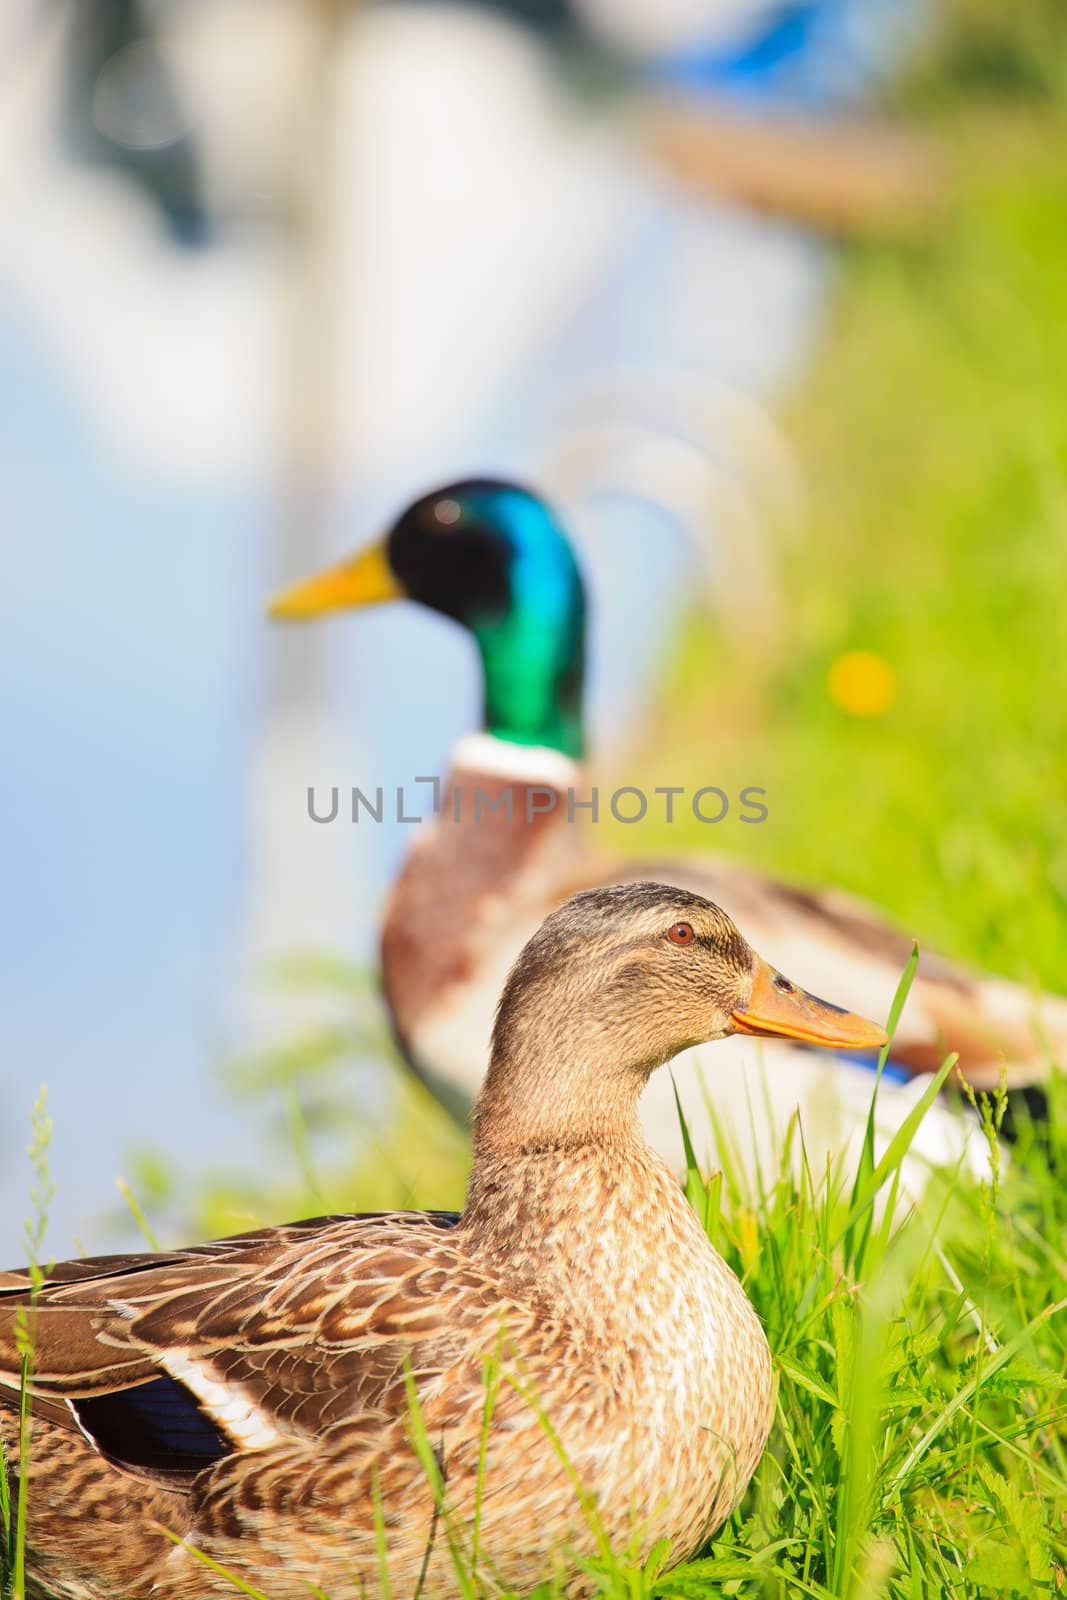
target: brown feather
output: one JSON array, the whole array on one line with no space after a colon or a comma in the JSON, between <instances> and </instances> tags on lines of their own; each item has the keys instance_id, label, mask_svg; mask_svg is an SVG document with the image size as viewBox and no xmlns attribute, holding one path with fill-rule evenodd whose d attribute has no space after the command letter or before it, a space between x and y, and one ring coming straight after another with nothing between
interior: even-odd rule
<instances>
[{"instance_id":1,"label":"brown feather","mask_svg":"<svg viewBox=\"0 0 1067 1600\"><path fill-rule=\"evenodd\" d=\"M61 1264L35 1295L23 1273L6 1274L0 1305L0 1439L17 1469L21 1326L35 1335L28 1484L30 1571L38 1593L77 1600L213 1600L233 1587L167 1542L162 1526L277 1600L305 1600L309 1583L338 1600L364 1600L382 1590L374 1503L380 1503L392 1594L452 1600L461 1593L449 1544L468 1545L477 1509L484 1566L499 1583L525 1593L561 1563L576 1596L592 1588L580 1567L608 1539L646 1554L661 1542L675 1562L694 1550L735 1504L760 1455L770 1421L771 1365L763 1332L736 1279L714 1251L671 1175L640 1137L634 1107L649 1072L692 1036L721 1037L752 988L754 958L726 916L695 896L642 886L585 896L550 919L506 988L476 1132L476 1163L464 1211L323 1218L165 1254ZM411 1394L444 1480L442 1509L413 1441ZM679 955L664 934L681 914L698 926L693 950ZM144 1406L178 1406L180 1427Z\"/></svg>"}]
</instances>

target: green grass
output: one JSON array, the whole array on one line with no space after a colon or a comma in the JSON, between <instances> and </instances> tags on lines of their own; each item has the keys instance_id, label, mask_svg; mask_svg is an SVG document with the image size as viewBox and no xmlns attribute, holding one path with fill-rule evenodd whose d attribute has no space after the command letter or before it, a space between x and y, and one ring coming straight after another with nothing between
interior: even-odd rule
<instances>
[{"instance_id":1,"label":"green grass","mask_svg":"<svg viewBox=\"0 0 1067 1600\"><path fill-rule=\"evenodd\" d=\"M1048 1128L1023 1128L1020 1142L1005 1156L994 1136L1001 1109L996 1097L979 1102L990 1151L985 1181L966 1171L936 1171L917 1205L901 1197L898 1174L923 1106L876 1163L870 1139L856 1172L814 1173L790 1156L803 1134L795 1120L783 1141L778 1169L751 1183L731 1159L709 1180L691 1168L687 1193L717 1248L737 1272L767 1329L778 1379L776 1418L767 1450L738 1510L698 1559L667 1573L606 1552L590 1569L605 1600L718 1600L722 1596L826 1600L989 1600L1060 1593L1067 1564L1067 1169L1067 1080L1057 1076L1051 1083ZM465 1530L447 1530L471 1600L498 1592L472 1569ZM16 1548L10 1511L5 1507L0 1569ZM8 1566L6 1594L19 1594ZM549 1584L540 1596L563 1595Z\"/></svg>"},{"instance_id":2,"label":"green grass","mask_svg":"<svg viewBox=\"0 0 1067 1600\"><path fill-rule=\"evenodd\" d=\"M961 0L938 78L919 74L903 93L940 145L952 199L938 234L921 245L865 244L846 253L827 340L785 415L808 499L800 537L781 549L784 610L774 641L727 639L694 617L664 686L671 713L642 754L647 769L691 786L765 784L771 815L762 827L666 829L651 845L668 853L713 845L772 870L865 893L941 949L1062 992L1067 985L1067 859L1062 792L1067 736L1067 419L1063 374L1067 367L1067 15L1038 0L1017 9ZM890 1201L880 1222L846 1227L853 1187L846 1174L795 1183L786 1166L753 1194L735 1174L710 1191L691 1176L690 1197L714 1218L710 1231L765 1320L779 1373L778 1410L770 1445L742 1506L704 1559L654 1582L615 1571L604 1594L918 1599L1060 1594L1067 1565L1067 1221L1064 1081L1054 1079L1048 1136L1030 1132L983 1186L966 1173L939 1175L913 1213ZM893 706L873 719L848 714L830 694L829 670L845 650L872 650L889 665L898 687ZM998 1106L984 1102L991 1154Z\"/></svg>"},{"instance_id":3,"label":"green grass","mask_svg":"<svg viewBox=\"0 0 1067 1600\"><path fill-rule=\"evenodd\" d=\"M715 847L794 877L851 888L881 903L926 944L1059 991L1067 987L1067 860L1063 794L1067 739L1067 415L1063 380L1067 361L1067 11L1032 0L1020 8L957 0L963 23L945 47L951 73L919 75L907 95L942 155L949 199L940 226L928 241L867 243L845 251L826 338L783 418L807 497L801 526L781 550L782 616L773 638L727 637L694 617L668 667L664 698L671 711L629 768L690 786L764 784L771 816L762 826L620 828L619 847L643 852ZM898 685L894 705L873 719L850 715L830 696L828 673L843 651L872 650L888 664ZM1009 96L992 68L1007 63Z\"/></svg>"},{"instance_id":4,"label":"green grass","mask_svg":"<svg viewBox=\"0 0 1067 1600\"><path fill-rule=\"evenodd\" d=\"M1048 1145L1029 1137L1005 1165L995 1141L996 1100L983 1103L991 1157L989 1181L942 1172L916 1207L903 1204L895 1187L902 1147L875 1169L821 1181L807 1169L797 1181L784 1150L781 1169L753 1194L738 1177L708 1184L691 1173L691 1198L706 1207L711 1238L739 1275L766 1324L777 1371L777 1412L768 1448L738 1511L698 1559L660 1575L608 1559L598 1569L602 1594L612 1600L714 1600L725 1595L764 1600L933 1600L944 1595L976 1600L1060 1593L1067 1564L1067 1264L1063 1251L1067 1205L1049 1163L1067 1158L1067 1093L1058 1079Z\"/></svg>"},{"instance_id":5,"label":"green grass","mask_svg":"<svg viewBox=\"0 0 1067 1600\"><path fill-rule=\"evenodd\" d=\"M49 1208L55 1192L48 1163L53 1124L47 1109L47 1088L42 1085L31 1111L31 1142L27 1151L32 1171L31 1214L24 1224L24 1243L32 1291L35 1295L47 1276L48 1267L40 1258L48 1223ZM27 1581L26 1521L27 1481L23 1470L13 1483L7 1468L3 1442L0 1438L0 1600L25 1600ZM31 1443L29 1426L31 1409L29 1388L33 1369L32 1329L28 1319L22 1319L16 1329L21 1358L21 1375L16 1431L19 1461L24 1468L29 1459Z\"/></svg>"},{"instance_id":6,"label":"green grass","mask_svg":"<svg viewBox=\"0 0 1067 1600\"><path fill-rule=\"evenodd\" d=\"M1056 1592L1067 1553L1067 1261L1052 1240L1063 1241L1066 1208L1045 1147L1033 1140L1002 1171L993 1132L997 1106L986 1102L992 1171L985 1185L961 1174L939 1176L913 1211L890 1194L883 1216L857 1210L877 1181L891 1191L892 1173L796 1184L785 1174L752 1198L732 1184L728 1222L713 1235L765 1320L779 1371L778 1414L769 1448L740 1511L686 1580L664 1579L661 1594L708 1594L705 1580L736 1580L722 1592L755 1596L916 1597L1022 1595ZM1058 1162L1065 1158L1063 1086L1060 1082L1050 1137Z\"/></svg>"}]
</instances>

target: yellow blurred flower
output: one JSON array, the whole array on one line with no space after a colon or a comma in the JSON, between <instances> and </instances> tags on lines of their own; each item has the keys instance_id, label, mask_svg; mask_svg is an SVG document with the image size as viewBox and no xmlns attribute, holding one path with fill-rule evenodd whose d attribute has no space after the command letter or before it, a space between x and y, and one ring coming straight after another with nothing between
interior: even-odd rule
<instances>
[{"instance_id":1,"label":"yellow blurred flower","mask_svg":"<svg viewBox=\"0 0 1067 1600\"><path fill-rule=\"evenodd\" d=\"M850 650L839 655L831 665L828 675L828 687L831 698L846 713L859 717L874 717L884 714L894 703L897 693L897 681L893 670L883 657L874 652L865 650Z\"/></svg>"}]
</instances>

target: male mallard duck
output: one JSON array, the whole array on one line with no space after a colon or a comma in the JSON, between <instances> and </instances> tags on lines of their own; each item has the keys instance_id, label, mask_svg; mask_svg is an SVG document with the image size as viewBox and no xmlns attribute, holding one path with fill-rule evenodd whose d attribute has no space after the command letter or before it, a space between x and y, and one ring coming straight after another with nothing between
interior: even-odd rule
<instances>
[{"instance_id":1,"label":"male mallard duck","mask_svg":"<svg viewBox=\"0 0 1067 1600\"><path fill-rule=\"evenodd\" d=\"M446 1104L465 1115L473 1098L499 982L515 952L548 909L581 885L663 876L727 906L778 964L865 1013L887 1014L911 945L872 907L839 891L805 891L713 855L654 863L603 858L589 846L593 830L572 825L588 814L568 807L568 791L582 792L585 597L579 567L559 519L538 496L511 483L475 479L452 484L418 499L400 516L384 541L277 597L274 616L294 620L398 598L412 599L463 624L476 639L485 678L484 731L459 741L437 820L421 830L390 897L382 937L382 972L386 999L406 1058ZM936 1068L951 1049L973 1085L991 1088L1007 1062L1010 1083L1026 1084L1047 1069L1045 1034L1059 1054L1067 1054L1067 1001L1036 998L1021 987L924 954L893 1043L893 1066L900 1079L879 1102L888 1122L902 1117L922 1087L905 1080ZM840 1143L826 1100L841 1099L844 1130L863 1130L870 1096L870 1075L859 1067L762 1047L760 1059L739 1043L741 1065L757 1064L770 1082L769 1102L786 1116L800 1102L809 1136L812 1121L825 1126L827 1149ZM676 1166L682 1155L674 1092L663 1074L643 1102L644 1128L654 1146ZM688 1054L675 1065L674 1076L701 1156L714 1144L696 1057ZM749 1115L743 1092L724 1108L744 1133ZM758 1082L750 1095L758 1109L765 1099ZM500 802L508 790L512 798L510 818Z\"/></svg>"},{"instance_id":2,"label":"male mallard duck","mask_svg":"<svg viewBox=\"0 0 1067 1600\"><path fill-rule=\"evenodd\" d=\"M16 1464L22 1328L32 1337L33 1422L27 1467L29 1569L41 1592L74 1600L200 1600L234 1593L232 1583L165 1538L164 1528L278 1600L418 1593L441 1600L462 1594L450 1547L471 1552L503 1587L525 1592L560 1565L579 1593L593 1590L577 1566L608 1542L644 1557L663 1540L674 1563L691 1554L735 1506L760 1457L772 1416L769 1348L756 1314L638 1125L636 1102L653 1070L690 1045L741 1031L802 1037L840 1048L880 1046L882 1029L805 993L760 960L722 910L690 892L647 883L582 892L551 914L522 952L503 988L474 1126L474 1166L463 1212L364 1215L300 1222L164 1255L75 1260L54 1269L35 1295L25 1272L0 1275L0 1438Z\"/></svg>"}]
</instances>

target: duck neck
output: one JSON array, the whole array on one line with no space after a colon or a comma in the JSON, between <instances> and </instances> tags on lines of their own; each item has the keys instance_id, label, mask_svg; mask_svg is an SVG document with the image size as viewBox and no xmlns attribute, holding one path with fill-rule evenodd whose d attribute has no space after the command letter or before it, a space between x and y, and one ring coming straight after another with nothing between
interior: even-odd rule
<instances>
[{"instance_id":1,"label":"duck neck","mask_svg":"<svg viewBox=\"0 0 1067 1600\"><path fill-rule=\"evenodd\" d=\"M505 938L510 921L535 925L544 914L544 885L567 873L572 855L581 853L580 833L568 804L568 790L581 788L581 772L575 762L555 749L524 748L482 733L465 737L454 750L451 773L442 788L440 815L421 833L394 887L383 928L382 954L384 987L401 1042L411 1060L419 1027L467 983ZM485 1032L463 1045L476 1074L484 1060Z\"/></svg>"},{"instance_id":2,"label":"duck neck","mask_svg":"<svg viewBox=\"0 0 1067 1600\"><path fill-rule=\"evenodd\" d=\"M560 638L554 626L545 626L535 615L513 610L497 621L476 626L474 631L482 662L485 689L483 727L488 734L519 747L543 747L580 760L584 750L582 707L583 667L583 625L580 618L572 619L566 635Z\"/></svg>"},{"instance_id":3,"label":"duck neck","mask_svg":"<svg viewBox=\"0 0 1067 1600\"><path fill-rule=\"evenodd\" d=\"M623 1161L645 1146L636 1108L648 1075L601 1062L595 1053L577 1050L541 1059L535 1043L528 1051L531 1060L492 1061L474 1108L473 1139L475 1170L506 1171L526 1160L563 1157L587 1158L591 1152L604 1151ZM553 1018L546 1016L539 1028L547 1043L553 1035ZM600 1040L601 1050L610 1050L610 1041Z\"/></svg>"},{"instance_id":4,"label":"duck neck","mask_svg":"<svg viewBox=\"0 0 1067 1600\"><path fill-rule=\"evenodd\" d=\"M556 1307L567 1305L580 1314L584 1308L603 1322L612 1320L612 1307L604 1303L603 1284L613 1285L612 1303L623 1317L631 1315L632 1298L649 1279L648 1245L660 1262L675 1259L680 1244L699 1255L711 1249L674 1176L644 1139L635 1120L609 1138L566 1145L506 1149L501 1141L477 1150L460 1225L486 1254L504 1263L510 1281L530 1283Z\"/></svg>"},{"instance_id":5,"label":"duck neck","mask_svg":"<svg viewBox=\"0 0 1067 1600\"><path fill-rule=\"evenodd\" d=\"M505 488L492 494L492 511L509 536L508 603L502 613L466 618L481 654L485 689L484 730L517 746L537 746L555 750L579 760L583 753L582 707L586 604L582 578L570 544L549 508L539 501Z\"/></svg>"}]
</instances>

